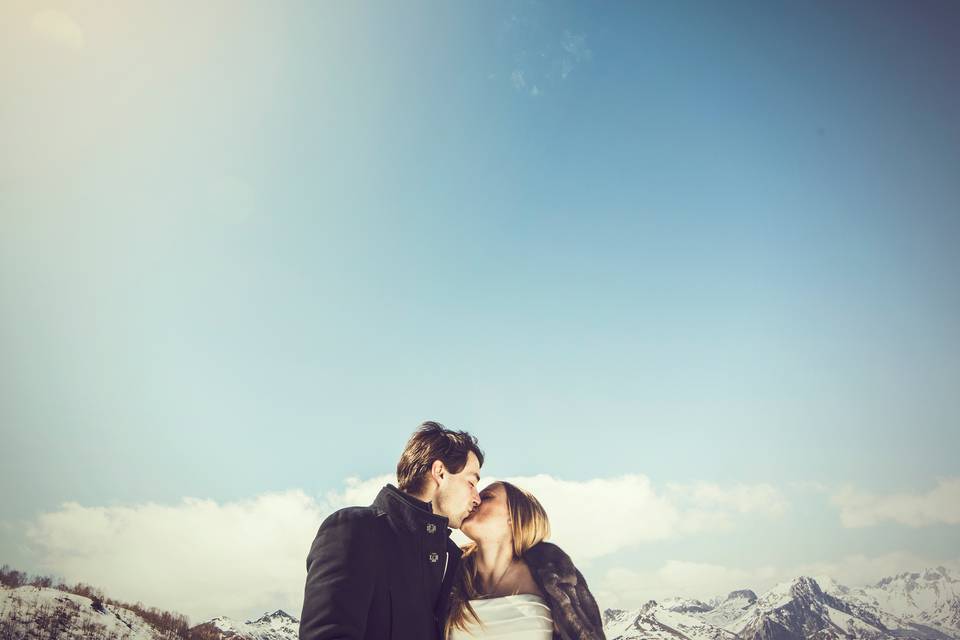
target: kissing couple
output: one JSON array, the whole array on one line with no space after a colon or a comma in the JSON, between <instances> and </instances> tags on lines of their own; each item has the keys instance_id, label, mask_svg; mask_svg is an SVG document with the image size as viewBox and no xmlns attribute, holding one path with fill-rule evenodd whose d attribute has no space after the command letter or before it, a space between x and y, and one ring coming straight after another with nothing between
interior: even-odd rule
<instances>
[{"instance_id":1,"label":"kissing couple","mask_svg":"<svg viewBox=\"0 0 960 640\"><path fill-rule=\"evenodd\" d=\"M411 435L397 465L397 485L386 484L369 507L349 507L334 512L322 522L307 556L307 573L299 633L300 640L604 640L600 610L584 579L565 552L547 540L551 528L545 510L532 494L510 483L498 480L478 491L484 456L475 437L464 431L453 431L436 422L425 422ZM455 527L472 541L460 549L449 537Z\"/></svg>"}]
</instances>

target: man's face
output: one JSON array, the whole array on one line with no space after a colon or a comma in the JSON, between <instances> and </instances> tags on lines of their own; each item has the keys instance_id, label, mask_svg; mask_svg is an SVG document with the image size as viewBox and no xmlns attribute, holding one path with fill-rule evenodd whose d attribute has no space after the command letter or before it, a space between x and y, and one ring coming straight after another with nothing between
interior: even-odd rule
<instances>
[{"instance_id":1,"label":"man's face","mask_svg":"<svg viewBox=\"0 0 960 640\"><path fill-rule=\"evenodd\" d=\"M460 528L466 536L476 542L483 540L510 543L512 536L511 517L505 488L500 482L488 486L480 493L481 503L461 524Z\"/></svg>"},{"instance_id":2,"label":"man's face","mask_svg":"<svg viewBox=\"0 0 960 640\"><path fill-rule=\"evenodd\" d=\"M459 473L452 473L448 470L444 470L443 474L433 500L434 511L438 514L447 517L451 528L459 528L464 518L480 504L478 489L480 465L477 457L473 452L469 452L465 466Z\"/></svg>"}]
</instances>

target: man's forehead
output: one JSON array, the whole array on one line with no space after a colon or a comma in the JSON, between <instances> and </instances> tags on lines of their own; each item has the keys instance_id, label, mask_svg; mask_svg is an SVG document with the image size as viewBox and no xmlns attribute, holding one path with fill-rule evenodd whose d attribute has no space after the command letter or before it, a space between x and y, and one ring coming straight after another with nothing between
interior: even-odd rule
<instances>
[{"instance_id":1,"label":"man's forehead","mask_svg":"<svg viewBox=\"0 0 960 640\"><path fill-rule=\"evenodd\" d=\"M480 465L479 460L475 454L471 451L468 456L464 470L468 475L475 476L478 482L480 478L479 470L480 472Z\"/></svg>"}]
</instances>

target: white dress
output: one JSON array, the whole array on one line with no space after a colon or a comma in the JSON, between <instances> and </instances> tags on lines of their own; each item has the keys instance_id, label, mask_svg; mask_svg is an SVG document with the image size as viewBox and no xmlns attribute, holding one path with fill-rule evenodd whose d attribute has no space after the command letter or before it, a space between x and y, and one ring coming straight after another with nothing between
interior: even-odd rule
<instances>
[{"instance_id":1,"label":"white dress","mask_svg":"<svg viewBox=\"0 0 960 640\"><path fill-rule=\"evenodd\" d=\"M483 625L479 626L474 623L468 624L467 630L453 629L448 640L470 640L485 639L512 640L553 640L553 622L549 607L540 596L532 594L517 594L487 599L470 600L470 603Z\"/></svg>"}]
</instances>

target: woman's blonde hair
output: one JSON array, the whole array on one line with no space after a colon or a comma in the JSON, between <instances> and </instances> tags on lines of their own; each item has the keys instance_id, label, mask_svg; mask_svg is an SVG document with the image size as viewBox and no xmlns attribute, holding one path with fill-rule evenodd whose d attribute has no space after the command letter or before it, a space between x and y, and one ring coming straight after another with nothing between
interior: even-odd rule
<instances>
[{"instance_id":1,"label":"woman's blonde hair","mask_svg":"<svg viewBox=\"0 0 960 640\"><path fill-rule=\"evenodd\" d=\"M514 558L522 558L526 551L550 536L550 524L546 513L539 501L529 492L505 481L492 482L485 490L497 485L503 486L506 494ZM476 543L470 543L463 547L462 568L460 576L451 593L451 602L450 611L445 628L445 638L454 629L466 630L467 625L471 623L482 624L469 602L470 599L476 599L479 595L477 591Z\"/></svg>"}]
</instances>

